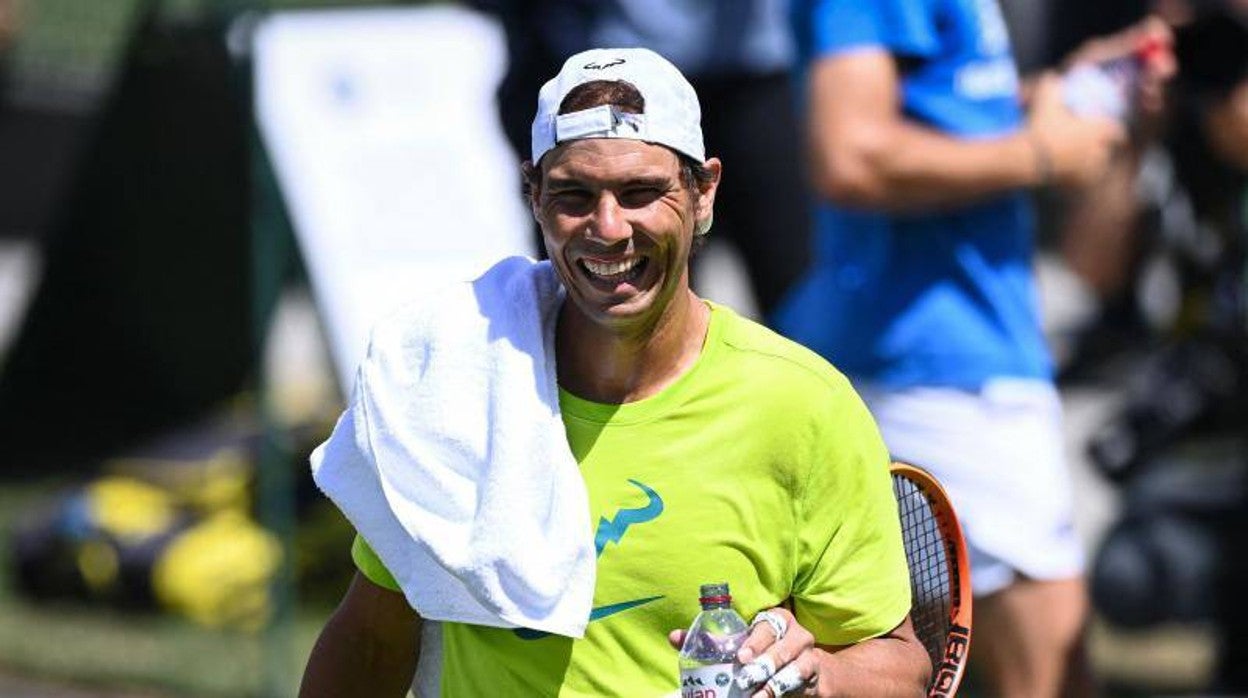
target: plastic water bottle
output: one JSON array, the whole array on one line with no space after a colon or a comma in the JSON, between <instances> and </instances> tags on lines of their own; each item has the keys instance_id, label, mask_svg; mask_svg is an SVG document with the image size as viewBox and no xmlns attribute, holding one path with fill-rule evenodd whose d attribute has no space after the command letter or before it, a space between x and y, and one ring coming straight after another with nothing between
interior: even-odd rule
<instances>
[{"instance_id":1,"label":"plastic water bottle","mask_svg":"<svg viewBox=\"0 0 1248 698\"><path fill-rule=\"evenodd\" d=\"M1132 54L1104 62L1079 64L1070 69L1062 78L1062 96L1067 107L1078 116L1104 116L1126 123L1131 120L1135 109L1135 94L1146 62L1155 59L1158 55L1169 51L1169 47L1163 42L1150 40L1143 43Z\"/></svg>"},{"instance_id":2,"label":"plastic water bottle","mask_svg":"<svg viewBox=\"0 0 1248 698\"><path fill-rule=\"evenodd\" d=\"M749 634L749 626L739 614L732 609L728 583L704 584L700 588L701 610L689 628L679 655L681 698L735 698L742 695L736 688L734 680L739 666L736 661L737 652Z\"/></svg>"},{"instance_id":3,"label":"plastic water bottle","mask_svg":"<svg viewBox=\"0 0 1248 698\"><path fill-rule=\"evenodd\" d=\"M1141 69L1138 60L1133 56L1100 63L1077 64L1062 77L1062 93L1065 104L1075 114L1081 116L1104 116L1124 122L1128 120L1133 109L1133 95Z\"/></svg>"}]
</instances>

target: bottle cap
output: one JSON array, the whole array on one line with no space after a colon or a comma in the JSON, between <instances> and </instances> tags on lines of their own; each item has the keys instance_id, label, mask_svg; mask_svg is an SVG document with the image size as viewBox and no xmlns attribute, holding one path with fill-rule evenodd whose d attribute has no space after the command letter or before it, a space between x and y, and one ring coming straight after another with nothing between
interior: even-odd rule
<instances>
[{"instance_id":1,"label":"bottle cap","mask_svg":"<svg viewBox=\"0 0 1248 698\"><path fill-rule=\"evenodd\" d=\"M1155 36L1150 36L1140 41L1136 48L1135 53L1136 57L1141 61L1145 63L1154 63L1171 57L1173 49L1169 41L1161 37Z\"/></svg>"},{"instance_id":2,"label":"bottle cap","mask_svg":"<svg viewBox=\"0 0 1248 698\"><path fill-rule=\"evenodd\" d=\"M720 583L703 584L700 588L700 603L704 606L711 604L730 604L731 600L731 596L729 590L729 586L727 582L718 582Z\"/></svg>"}]
</instances>

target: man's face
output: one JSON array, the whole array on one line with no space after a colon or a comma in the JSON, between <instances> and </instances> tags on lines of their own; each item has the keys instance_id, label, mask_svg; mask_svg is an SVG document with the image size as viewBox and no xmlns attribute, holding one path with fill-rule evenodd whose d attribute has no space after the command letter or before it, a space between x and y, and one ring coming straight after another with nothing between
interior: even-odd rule
<instances>
[{"instance_id":1,"label":"man's face","mask_svg":"<svg viewBox=\"0 0 1248 698\"><path fill-rule=\"evenodd\" d=\"M531 205L543 232L547 252L577 309L590 320L618 332L652 328L675 296L688 288L688 266L695 222L710 215L715 185L699 192L682 182L679 158L667 148L629 139L588 139L571 142L545 154L539 186L534 188ZM708 164L718 172L718 162L712 159Z\"/></svg>"}]
</instances>

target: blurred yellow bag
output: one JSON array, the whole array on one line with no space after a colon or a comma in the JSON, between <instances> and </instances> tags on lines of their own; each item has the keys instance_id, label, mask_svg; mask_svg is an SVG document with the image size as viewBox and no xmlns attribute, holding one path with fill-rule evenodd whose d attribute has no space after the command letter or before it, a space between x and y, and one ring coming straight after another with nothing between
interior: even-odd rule
<instances>
[{"instance_id":1,"label":"blurred yellow bag","mask_svg":"<svg viewBox=\"0 0 1248 698\"><path fill-rule=\"evenodd\" d=\"M280 565L282 548L274 537L240 512L227 510L194 524L172 539L155 562L152 572L153 590L161 606L184 614L199 623L212 627L235 627L253 631L262 628L271 613L269 586Z\"/></svg>"},{"instance_id":2,"label":"blurred yellow bag","mask_svg":"<svg viewBox=\"0 0 1248 698\"><path fill-rule=\"evenodd\" d=\"M252 519L241 506L204 507L202 499L193 500L147 482L126 476L105 476L60 496L17 529L12 549L19 591L38 599L79 599L121 608L157 608L175 612L205 626L255 630L264 626L271 612L270 585L281 565L281 546L277 539ZM235 490L235 475L227 468L219 473L226 480L215 491Z\"/></svg>"}]
</instances>

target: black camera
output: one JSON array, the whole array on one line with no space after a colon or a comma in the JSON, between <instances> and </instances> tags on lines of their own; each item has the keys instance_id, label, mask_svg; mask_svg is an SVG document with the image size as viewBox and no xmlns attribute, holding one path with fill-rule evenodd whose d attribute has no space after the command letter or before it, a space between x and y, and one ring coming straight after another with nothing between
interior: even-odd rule
<instances>
[{"instance_id":1,"label":"black camera","mask_svg":"<svg viewBox=\"0 0 1248 698\"><path fill-rule=\"evenodd\" d=\"M1110 480L1121 483L1129 479L1146 463L1180 439L1203 430L1234 430L1241 426L1248 403L1248 355L1241 336L1223 338L1201 335L1171 345L1148 357L1130 385L1124 407L1089 442L1088 453L1094 465Z\"/></svg>"}]
</instances>

